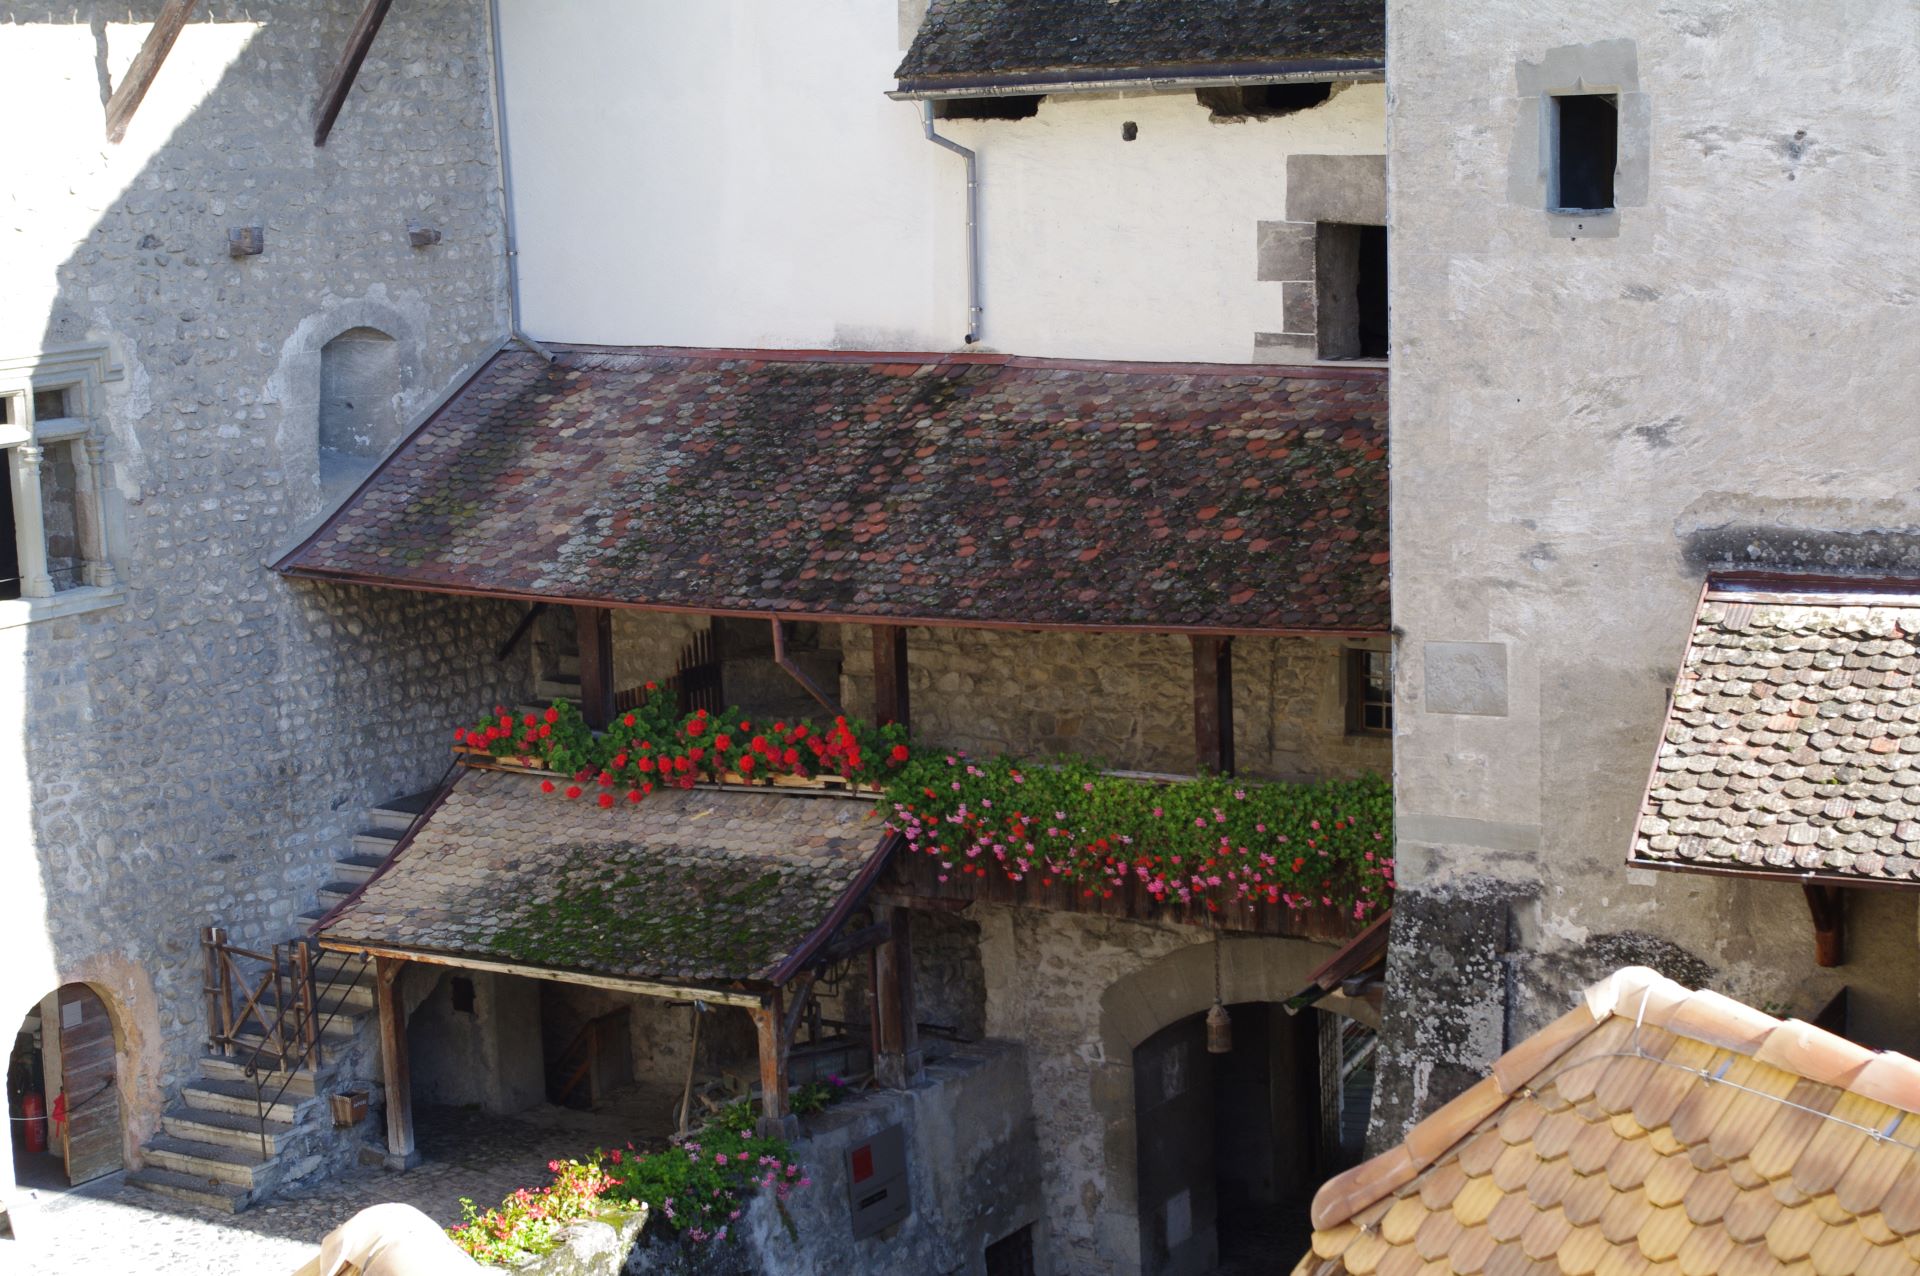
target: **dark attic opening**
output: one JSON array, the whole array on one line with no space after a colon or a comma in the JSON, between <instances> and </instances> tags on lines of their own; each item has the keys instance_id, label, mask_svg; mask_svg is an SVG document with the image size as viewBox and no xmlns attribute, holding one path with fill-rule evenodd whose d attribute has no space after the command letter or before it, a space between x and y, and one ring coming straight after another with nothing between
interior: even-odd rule
<instances>
[{"instance_id":1,"label":"dark attic opening","mask_svg":"<svg viewBox=\"0 0 1920 1276\"><path fill-rule=\"evenodd\" d=\"M1333 85L1324 83L1284 83L1196 89L1195 98L1201 106L1208 108L1211 118L1216 121L1236 121L1279 117L1314 108L1328 101L1332 95Z\"/></svg>"},{"instance_id":2,"label":"dark attic opening","mask_svg":"<svg viewBox=\"0 0 1920 1276\"><path fill-rule=\"evenodd\" d=\"M935 100L933 105L935 118L940 119L967 120L1016 120L1030 118L1037 115L1043 95L1009 95Z\"/></svg>"}]
</instances>

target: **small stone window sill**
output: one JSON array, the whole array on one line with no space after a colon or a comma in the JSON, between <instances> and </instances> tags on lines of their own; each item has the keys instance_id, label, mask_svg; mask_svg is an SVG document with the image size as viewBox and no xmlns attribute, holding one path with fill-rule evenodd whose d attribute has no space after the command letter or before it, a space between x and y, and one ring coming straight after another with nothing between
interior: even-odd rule
<instances>
[{"instance_id":1,"label":"small stone window sill","mask_svg":"<svg viewBox=\"0 0 1920 1276\"><path fill-rule=\"evenodd\" d=\"M0 600L0 631L48 620L81 616L123 604L126 599L125 590L119 587L87 586L59 592L50 597L25 598Z\"/></svg>"}]
</instances>

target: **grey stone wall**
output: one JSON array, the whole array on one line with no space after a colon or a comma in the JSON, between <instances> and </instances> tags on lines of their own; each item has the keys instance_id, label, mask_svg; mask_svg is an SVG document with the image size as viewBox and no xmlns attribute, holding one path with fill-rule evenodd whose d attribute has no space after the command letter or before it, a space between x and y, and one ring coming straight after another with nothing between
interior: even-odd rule
<instances>
[{"instance_id":1,"label":"grey stone wall","mask_svg":"<svg viewBox=\"0 0 1920 1276\"><path fill-rule=\"evenodd\" d=\"M1805 906L1795 886L1625 871L1628 840L1702 577L1713 566L1895 571L1912 562L1920 531L1905 455L1920 369L1877 353L1910 349L1920 337L1904 184L1920 142L1886 120L1920 85L1910 59L1911 13L1868 5L1837 25L1832 12L1789 3L1439 4L1390 0L1393 409L1394 609L1400 640L1396 755L1400 883L1391 984L1386 1083L1392 1129L1445 1099L1503 1047L1570 1006L1581 985L1632 959L1760 1005L1811 1016L1843 983L1852 989L1855 1033L1870 1046L1920 1047L1913 896L1855 893L1847 966L1816 968ZM1543 209L1539 94L1571 75L1626 95L1612 237L1577 236Z\"/></svg>"},{"instance_id":2,"label":"grey stone wall","mask_svg":"<svg viewBox=\"0 0 1920 1276\"><path fill-rule=\"evenodd\" d=\"M107 342L126 371L100 396L125 601L105 610L0 633L0 652L26 669L18 719L4 725L29 740L21 774L0 779L31 799L0 817L10 895L45 904L8 925L16 969L87 973L121 1016L131 1146L152 1128L167 1089L188 1075L205 1032L198 930L217 921L245 945L287 939L369 804L428 786L444 769L451 729L480 709L523 694L527 665L493 660L517 608L416 594L283 582L263 566L320 509L318 349L341 330L374 325L400 341L404 366L391 414L412 414L498 342L506 325L483 4L476 0L422 0L390 14L327 148L312 147L310 111L354 15L344 6L216 1L200 6L122 151L82 138L62 157L63 172L20 175L5 217L0 274L56 282L44 322L7 327L8 357L73 342ZM59 52L45 74L95 83L89 30L123 40L128 5L83 3L60 10L7 5L0 40ZM265 226L265 254L229 260L225 232L234 223ZM407 245L408 219L439 225L444 242L424 251ZM148 22L159 5L141 0L131 17Z\"/></svg>"},{"instance_id":3,"label":"grey stone wall","mask_svg":"<svg viewBox=\"0 0 1920 1276\"><path fill-rule=\"evenodd\" d=\"M984 755L1011 752L1028 756L1077 751L1119 768L1190 774L1194 768L1191 642L1176 636L915 628L909 631L909 685L915 738ZM1347 735L1342 694L1342 649L1338 643L1286 638L1240 638L1234 644L1236 754L1241 773L1266 778L1350 776L1391 767L1390 739ZM872 700L872 644L867 628L848 625L843 636L843 701L853 712L870 713Z\"/></svg>"}]
</instances>

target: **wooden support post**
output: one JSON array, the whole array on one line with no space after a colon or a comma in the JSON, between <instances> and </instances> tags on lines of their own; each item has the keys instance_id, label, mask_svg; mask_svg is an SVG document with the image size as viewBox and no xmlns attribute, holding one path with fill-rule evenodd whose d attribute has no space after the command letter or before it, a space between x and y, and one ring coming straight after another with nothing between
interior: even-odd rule
<instances>
[{"instance_id":1,"label":"wooden support post","mask_svg":"<svg viewBox=\"0 0 1920 1276\"><path fill-rule=\"evenodd\" d=\"M348 37L347 45L326 86L315 116L314 146L324 146L357 76L359 70L393 0L369 0Z\"/></svg>"},{"instance_id":2,"label":"wooden support post","mask_svg":"<svg viewBox=\"0 0 1920 1276\"><path fill-rule=\"evenodd\" d=\"M1837 887L1807 881L1803 887L1814 925L1816 965L1823 967L1835 967L1845 964L1845 893Z\"/></svg>"},{"instance_id":3,"label":"wooden support post","mask_svg":"<svg viewBox=\"0 0 1920 1276\"><path fill-rule=\"evenodd\" d=\"M1194 709L1196 760L1199 769L1225 775L1235 771L1233 731L1233 693L1230 637L1194 636L1192 640L1194 663Z\"/></svg>"},{"instance_id":4,"label":"wooden support post","mask_svg":"<svg viewBox=\"0 0 1920 1276\"><path fill-rule=\"evenodd\" d=\"M604 730L612 720L614 713L614 681L611 609L602 607L576 606L574 610L578 637L582 717L593 731Z\"/></svg>"},{"instance_id":5,"label":"wooden support post","mask_svg":"<svg viewBox=\"0 0 1920 1276\"><path fill-rule=\"evenodd\" d=\"M900 625L877 624L872 626L875 717L880 724L897 723L911 731L908 684L908 654L906 628Z\"/></svg>"},{"instance_id":6,"label":"wooden support post","mask_svg":"<svg viewBox=\"0 0 1920 1276\"><path fill-rule=\"evenodd\" d=\"M106 107L106 136L110 143L120 143L130 122L157 75L172 46L191 15L196 0L167 0L121 81L113 90Z\"/></svg>"},{"instance_id":7,"label":"wooden support post","mask_svg":"<svg viewBox=\"0 0 1920 1276\"><path fill-rule=\"evenodd\" d=\"M798 1120L790 1111L788 1088L788 1048L790 1043L785 1034L784 1010L781 992L777 989L767 996L761 1006L750 1011L756 1028L762 1095L762 1115L758 1122L757 1133L764 1138L794 1139L798 1133Z\"/></svg>"},{"instance_id":8,"label":"wooden support post","mask_svg":"<svg viewBox=\"0 0 1920 1276\"><path fill-rule=\"evenodd\" d=\"M880 1084L894 1088L906 1088L923 1079L924 1061L918 1044L911 951L910 910L896 905L889 909L889 940L877 949L874 965L875 1049L875 1078Z\"/></svg>"},{"instance_id":9,"label":"wooden support post","mask_svg":"<svg viewBox=\"0 0 1920 1276\"><path fill-rule=\"evenodd\" d=\"M386 1169L403 1171L419 1164L421 1159L415 1144L407 1041L405 1008L399 997L397 982L407 963L398 958L380 957L376 959L376 989L386 1110L387 1144Z\"/></svg>"}]
</instances>

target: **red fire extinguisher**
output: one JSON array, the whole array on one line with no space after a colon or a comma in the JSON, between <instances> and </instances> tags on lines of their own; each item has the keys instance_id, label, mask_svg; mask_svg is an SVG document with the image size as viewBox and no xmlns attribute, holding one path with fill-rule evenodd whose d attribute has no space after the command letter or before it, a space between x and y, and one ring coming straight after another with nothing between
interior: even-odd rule
<instances>
[{"instance_id":1,"label":"red fire extinguisher","mask_svg":"<svg viewBox=\"0 0 1920 1276\"><path fill-rule=\"evenodd\" d=\"M33 1153L41 1153L47 1150L47 1135L43 1095L37 1092L28 1092L21 1097L21 1109L24 1120L26 1151Z\"/></svg>"}]
</instances>

